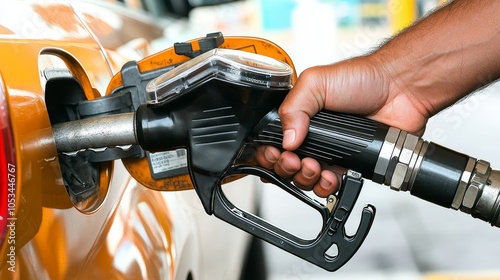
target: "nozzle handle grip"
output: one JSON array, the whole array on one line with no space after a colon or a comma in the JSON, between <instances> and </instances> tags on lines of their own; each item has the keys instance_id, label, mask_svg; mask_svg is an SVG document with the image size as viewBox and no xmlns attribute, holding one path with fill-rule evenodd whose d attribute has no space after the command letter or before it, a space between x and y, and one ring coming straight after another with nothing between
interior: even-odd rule
<instances>
[{"instance_id":1,"label":"nozzle handle grip","mask_svg":"<svg viewBox=\"0 0 500 280\"><path fill-rule=\"evenodd\" d=\"M314 158L321 162L333 165L334 164L360 172L364 178L372 179L382 146L389 130L389 126L364 117L355 116L323 110L310 119L309 132L303 143L295 152L301 156ZM260 144L281 147L283 138L282 126L277 112L274 111L266 116L265 124L258 134L255 141Z\"/></svg>"}]
</instances>

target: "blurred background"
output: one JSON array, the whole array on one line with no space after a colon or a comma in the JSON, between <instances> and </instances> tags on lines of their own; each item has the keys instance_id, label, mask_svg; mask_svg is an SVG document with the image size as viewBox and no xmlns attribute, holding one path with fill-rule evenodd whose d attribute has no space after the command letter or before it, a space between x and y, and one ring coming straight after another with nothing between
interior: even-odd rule
<instances>
[{"instance_id":1,"label":"blurred background","mask_svg":"<svg viewBox=\"0 0 500 280\"><path fill-rule=\"evenodd\" d=\"M357 218L363 205L372 204L377 207L377 213L371 232L358 252L343 268L333 273L327 272L270 245L264 244L269 279L477 279L500 279L500 230L460 212L437 206L413 197L408 193L398 193L386 187L367 181L356 206L360 211L352 215L350 226L355 230ZM286 50L293 60L298 74L308 67L320 64L328 64L365 53L376 47L416 19L440 5L444 1L426 0L416 1L366 0L246 0L215 6L187 9L183 12L187 17L169 23L165 30L165 37L152 46L158 50L168 47L174 43L200 37L212 32L221 31L226 36L256 36L271 40ZM495 145L499 142L500 128L495 121L500 119L500 86L493 84L444 111L431 119L423 138L490 162L493 168L500 168L500 149ZM292 198L265 184L262 188L262 216L292 231L307 235L315 220L307 211L298 211ZM151 0L138 1L125 1L128 6L148 6L150 12L156 12Z\"/></svg>"}]
</instances>

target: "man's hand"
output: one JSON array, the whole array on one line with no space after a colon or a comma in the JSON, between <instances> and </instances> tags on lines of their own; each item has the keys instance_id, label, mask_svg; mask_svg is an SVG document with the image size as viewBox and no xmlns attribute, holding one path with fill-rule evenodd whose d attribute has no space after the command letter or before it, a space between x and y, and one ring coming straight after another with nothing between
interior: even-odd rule
<instances>
[{"instance_id":1,"label":"man's hand","mask_svg":"<svg viewBox=\"0 0 500 280\"><path fill-rule=\"evenodd\" d=\"M290 92L280 107L279 112L284 132L283 146L285 150L282 154L279 149L269 146L262 146L257 149L256 157L259 164L268 169L273 169L281 177L293 180L296 186L306 190L313 190L318 196L325 197L337 191L344 169L337 166L323 166L312 158L301 159L292 151L298 148L308 134L309 119L322 109L328 109L333 111L362 114L390 125L397 126L412 132L422 131L427 120L426 111L417 101L411 99L412 94L403 94L398 87L393 85L393 81L384 68L378 67L371 57L360 57L331 65L309 68L301 74L295 86ZM402 122L403 118L408 121Z\"/></svg>"}]
</instances>

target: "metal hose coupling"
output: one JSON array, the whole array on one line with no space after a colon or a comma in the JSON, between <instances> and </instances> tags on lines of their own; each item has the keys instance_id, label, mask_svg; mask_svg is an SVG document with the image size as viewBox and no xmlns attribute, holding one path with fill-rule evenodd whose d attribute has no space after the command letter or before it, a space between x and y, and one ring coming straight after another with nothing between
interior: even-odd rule
<instances>
[{"instance_id":1,"label":"metal hose coupling","mask_svg":"<svg viewBox=\"0 0 500 280\"><path fill-rule=\"evenodd\" d=\"M500 172L497 170L492 170L489 163L480 159L476 164L475 168L465 192L460 209L462 212L469 213L474 217L488 222L493 226L500 227Z\"/></svg>"},{"instance_id":2,"label":"metal hose coupling","mask_svg":"<svg viewBox=\"0 0 500 280\"><path fill-rule=\"evenodd\" d=\"M408 191L413 195L442 206L464 212L489 223L493 226L500 227L500 171L491 169L490 164L483 160L478 160L474 158L424 140L419 137L391 127L386 136L376 163L372 181L389 186L395 191Z\"/></svg>"}]
</instances>

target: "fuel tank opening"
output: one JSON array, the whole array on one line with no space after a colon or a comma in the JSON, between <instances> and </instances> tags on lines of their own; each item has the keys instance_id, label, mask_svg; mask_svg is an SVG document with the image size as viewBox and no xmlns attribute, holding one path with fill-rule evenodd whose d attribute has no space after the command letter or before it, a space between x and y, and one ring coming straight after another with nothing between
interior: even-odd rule
<instances>
[{"instance_id":1,"label":"fuel tank opening","mask_svg":"<svg viewBox=\"0 0 500 280\"><path fill-rule=\"evenodd\" d=\"M83 203L97 194L99 190L100 163L90 161L88 155L82 154L69 155L59 154L59 162L64 183L71 200L76 207L80 208L76 205ZM51 124L53 124L75 120L79 118L76 108L79 101L86 100L86 97L81 86L75 78L71 76L62 76L57 77L52 77L47 80L45 94L47 107ZM56 70L61 75L65 72L61 69Z\"/></svg>"},{"instance_id":2,"label":"fuel tank opening","mask_svg":"<svg viewBox=\"0 0 500 280\"><path fill-rule=\"evenodd\" d=\"M77 120L83 118L78 109L78 104L88 101L95 93L93 88L88 89L91 93L86 92L79 79L87 77L78 77L72 73L86 73L83 71L72 71L71 68L78 67L58 56L47 54L41 54L39 61L39 65L41 82L45 89L45 101L50 121L52 125L64 122ZM60 153L58 157L62 177L67 193L75 208L83 212L88 212L97 209L104 199L108 189L112 165L112 161L96 160L89 153L64 154Z\"/></svg>"}]
</instances>

